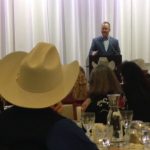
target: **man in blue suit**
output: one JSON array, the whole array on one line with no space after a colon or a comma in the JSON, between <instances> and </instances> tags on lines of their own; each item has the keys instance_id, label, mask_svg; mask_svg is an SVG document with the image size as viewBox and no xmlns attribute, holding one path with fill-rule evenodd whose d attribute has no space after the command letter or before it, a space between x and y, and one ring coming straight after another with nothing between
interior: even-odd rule
<instances>
[{"instance_id":1,"label":"man in blue suit","mask_svg":"<svg viewBox=\"0 0 150 150\"><path fill-rule=\"evenodd\" d=\"M89 55L94 55L92 56L97 55L103 56L114 55L120 55L120 49L119 45L118 40L110 36L109 37L110 27L110 23L108 22L103 22L102 25L101 30L102 36L99 36L93 39L90 50Z\"/></svg>"}]
</instances>

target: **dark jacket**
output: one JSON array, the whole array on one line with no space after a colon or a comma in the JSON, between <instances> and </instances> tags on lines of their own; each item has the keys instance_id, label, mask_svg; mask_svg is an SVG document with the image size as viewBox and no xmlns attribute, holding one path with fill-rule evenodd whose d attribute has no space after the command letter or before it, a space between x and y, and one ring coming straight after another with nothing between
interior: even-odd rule
<instances>
[{"instance_id":1,"label":"dark jacket","mask_svg":"<svg viewBox=\"0 0 150 150\"><path fill-rule=\"evenodd\" d=\"M96 145L91 142L85 135L83 131L73 122L70 120L63 117L49 108L41 109L27 109L16 107L12 107L0 114L0 150L83 150L84 148L88 150L97 150Z\"/></svg>"},{"instance_id":2,"label":"dark jacket","mask_svg":"<svg viewBox=\"0 0 150 150\"><path fill-rule=\"evenodd\" d=\"M93 51L98 51L97 55L98 54L100 56L115 55L120 55L120 49L118 40L112 37L109 37L109 43L108 50L106 51L103 43L104 41L102 36L99 36L95 38L92 40L92 42L90 50L89 55L91 55Z\"/></svg>"},{"instance_id":3,"label":"dark jacket","mask_svg":"<svg viewBox=\"0 0 150 150\"><path fill-rule=\"evenodd\" d=\"M98 122L106 124L107 122L107 117L109 109L109 101L106 95L96 95L92 94L94 95L90 95L91 102L89 106L87 107L86 111L89 112L95 112L96 118L95 117L95 122Z\"/></svg>"}]
</instances>

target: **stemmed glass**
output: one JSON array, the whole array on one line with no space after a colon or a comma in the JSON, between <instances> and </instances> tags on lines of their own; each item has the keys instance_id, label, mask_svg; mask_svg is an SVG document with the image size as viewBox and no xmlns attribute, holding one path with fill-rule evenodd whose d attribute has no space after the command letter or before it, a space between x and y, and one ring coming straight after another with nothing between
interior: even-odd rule
<instances>
[{"instance_id":1,"label":"stemmed glass","mask_svg":"<svg viewBox=\"0 0 150 150\"><path fill-rule=\"evenodd\" d=\"M86 135L90 138L90 134L91 136L90 132L94 125L95 121L95 113L93 112L82 112L81 117L81 123L83 127L84 127L86 131Z\"/></svg>"},{"instance_id":2,"label":"stemmed glass","mask_svg":"<svg viewBox=\"0 0 150 150\"><path fill-rule=\"evenodd\" d=\"M133 111L131 110L124 110L122 111L121 112L122 118L124 122L124 126L126 129L130 128L131 123L133 118Z\"/></svg>"},{"instance_id":3,"label":"stemmed glass","mask_svg":"<svg viewBox=\"0 0 150 150\"><path fill-rule=\"evenodd\" d=\"M128 144L128 142L130 137L130 133L129 132L131 124L133 117L133 111L131 110L125 110L121 111L123 125L124 131L125 136L124 134L125 140Z\"/></svg>"}]
</instances>

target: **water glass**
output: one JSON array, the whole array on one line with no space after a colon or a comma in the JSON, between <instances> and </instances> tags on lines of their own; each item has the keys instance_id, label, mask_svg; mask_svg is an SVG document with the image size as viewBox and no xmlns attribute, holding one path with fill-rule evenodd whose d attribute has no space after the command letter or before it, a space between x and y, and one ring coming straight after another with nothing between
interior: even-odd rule
<instances>
[{"instance_id":1,"label":"water glass","mask_svg":"<svg viewBox=\"0 0 150 150\"><path fill-rule=\"evenodd\" d=\"M130 142L132 143L136 143L137 144L141 143L141 136L142 132L141 132L144 125L144 122L140 120L134 120L131 122L130 131Z\"/></svg>"},{"instance_id":2,"label":"water glass","mask_svg":"<svg viewBox=\"0 0 150 150\"><path fill-rule=\"evenodd\" d=\"M87 136L90 138L91 134L90 132L92 129L94 125L95 121L95 113L93 112L82 112L81 115L81 123L83 127L86 131Z\"/></svg>"},{"instance_id":3,"label":"water glass","mask_svg":"<svg viewBox=\"0 0 150 150\"><path fill-rule=\"evenodd\" d=\"M110 142L112 137L113 127L108 125L105 125L101 123L96 123L94 126L92 134L94 142L95 142L99 149L106 149L110 146Z\"/></svg>"},{"instance_id":4,"label":"water glass","mask_svg":"<svg viewBox=\"0 0 150 150\"><path fill-rule=\"evenodd\" d=\"M123 120L125 129L126 129L130 128L133 117L133 111L131 110L123 110L122 112L121 110L122 120Z\"/></svg>"},{"instance_id":5,"label":"water glass","mask_svg":"<svg viewBox=\"0 0 150 150\"><path fill-rule=\"evenodd\" d=\"M146 122L144 122L143 127L141 129L141 136L140 140L143 145L144 145L144 150L149 150L150 148L150 123Z\"/></svg>"},{"instance_id":6,"label":"water glass","mask_svg":"<svg viewBox=\"0 0 150 150\"><path fill-rule=\"evenodd\" d=\"M131 124L133 117L133 111L131 110L123 110L122 112L121 110L122 120L122 124L124 132L124 140L126 144L128 144L130 139L130 130Z\"/></svg>"}]
</instances>

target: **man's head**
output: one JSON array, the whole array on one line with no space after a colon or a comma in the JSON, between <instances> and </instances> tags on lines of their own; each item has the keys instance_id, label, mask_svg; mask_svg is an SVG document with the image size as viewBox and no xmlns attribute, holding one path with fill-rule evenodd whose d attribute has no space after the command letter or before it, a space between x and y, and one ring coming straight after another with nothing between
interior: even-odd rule
<instances>
[{"instance_id":1,"label":"man's head","mask_svg":"<svg viewBox=\"0 0 150 150\"><path fill-rule=\"evenodd\" d=\"M48 107L60 102L72 89L78 76L79 70L79 65L77 61L73 61L73 62L69 64L63 65L60 60L59 54L55 46L52 44L41 42L40 41L29 53L21 51L17 51L9 54L3 58L0 62L0 92L3 97L9 102L17 106L28 108L41 108Z\"/></svg>"},{"instance_id":2,"label":"man's head","mask_svg":"<svg viewBox=\"0 0 150 150\"><path fill-rule=\"evenodd\" d=\"M103 22L101 28L101 32L103 37L106 38L109 36L110 28L110 23L108 22Z\"/></svg>"}]
</instances>

